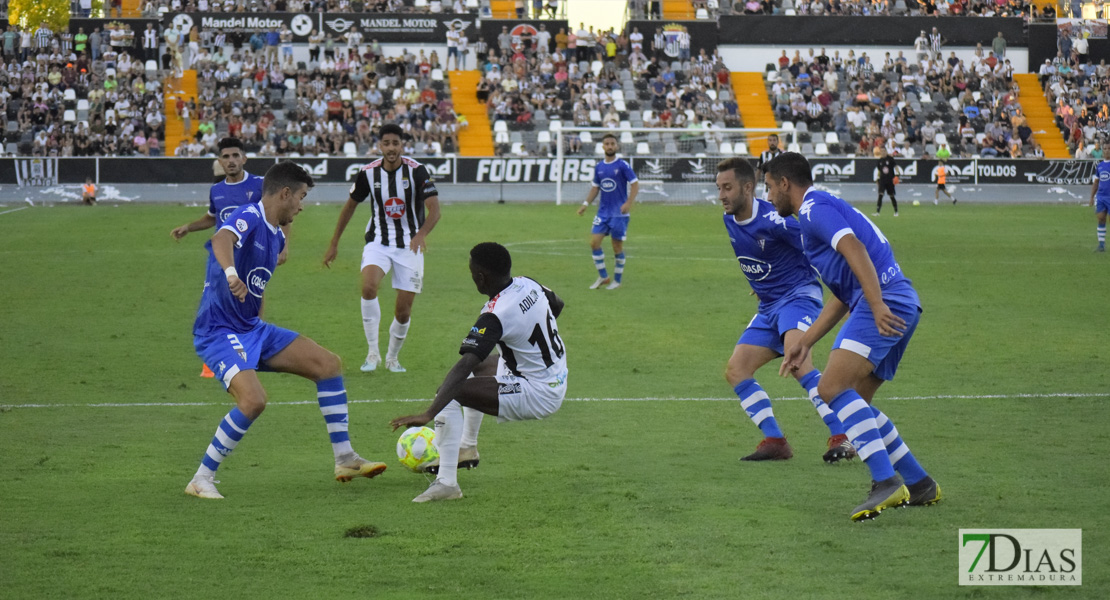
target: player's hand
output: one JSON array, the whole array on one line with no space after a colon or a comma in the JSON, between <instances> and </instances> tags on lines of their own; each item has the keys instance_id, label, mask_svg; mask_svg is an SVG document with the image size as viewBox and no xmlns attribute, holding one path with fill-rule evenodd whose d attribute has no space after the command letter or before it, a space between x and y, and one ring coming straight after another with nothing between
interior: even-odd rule
<instances>
[{"instance_id":1,"label":"player's hand","mask_svg":"<svg viewBox=\"0 0 1110 600\"><path fill-rule=\"evenodd\" d=\"M418 254L425 252L426 248L426 235L419 232L415 234L410 242L410 250L415 253Z\"/></svg>"},{"instance_id":2,"label":"player's hand","mask_svg":"<svg viewBox=\"0 0 1110 600\"><path fill-rule=\"evenodd\" d=\"M894 314L885 303L881 303L878 307L872 307L875 322L881 335L888 337L902 337L906 327L905 320Z\"/></svg>"},{"instance_id":3,"label":"player's hand","mask_svg":"<svg viewBox=\"0 0 1110 600\"><path fill-rule=\"evenodd\" d=\"M287 261L288 257L288 246L282 250L277 259L277 265L282 265Z\"/></svg>"},{"instance_id":4,"label":"player's hand","mask_svg":"<svg viewBox=\"0 0 1110 600\"><path fill-rule=\"evenodd\" d=\"M183 225L176 228L171 231L171 235L175 240L179 240L186 236L189 232L188 225Z\"/></svg>"},{"instance_id":5,"label":"player's hand","mask_svg":"<svg viewBox=\"0 0 1110 600\"><path fill-rule=\"evenodd\" d=\"M620 209L620 214L625 215L630 214L631 204L630 202L627 202L623 204L622 205Z\"/></svg>"},{"instance_id":6,"label":"player's hand","mask_svg":"<svg viewBox=\"0 0 1110 600\"><path fill-rule=\"evenodd\" d=\"M577 215L581 216L584 215L588 207L588 205L584 204L582 205L581 205L577 211Z\"/></svg>"},{"instance_id":7,"label":"player's hand","mask_svg":"<svg viewBox=\"0 0 1110 600\"><path fill-rule=\"evenodd\" d=\"M236 276L232 276L227 279L229 288L231 292L240 302L244 302L248 291L245 283Z\"/></svg>"},{"instance_id":8,"label":"player's hand","mask_svg":"<svg viewBox=\"0 0 1110 600\"><path fill-rule=\"evenodd\" d=\"M811 348L803 344L796 344L786 349L780 367L779 374L784 377L792 374L799 369L802 364L809 358Z\"/></svg>"},{"instance_id":9,"label":"player's hand","mask_svg":"<svg viewBox=\"0 0 1110 600\"><path fill-rule=\"evenodd\" d=\"M336 259L338 250L335 245L331 245L326 252L323 260L323 264L326 268L330 268L331 263Z\"/></svg>"},{"instance_id":10,"label":"player's hand","mask_svg":"<svg viewBox=\"0 0 1110 600\"><path fill-rule=\"evenodd\" d=\"M412 415L395 418L390 423L392 430L395 430L402 427L409 428L407 427L423 426L430 422L434 417L423 413L418 415Z\"/></svg>"}]
</instances>

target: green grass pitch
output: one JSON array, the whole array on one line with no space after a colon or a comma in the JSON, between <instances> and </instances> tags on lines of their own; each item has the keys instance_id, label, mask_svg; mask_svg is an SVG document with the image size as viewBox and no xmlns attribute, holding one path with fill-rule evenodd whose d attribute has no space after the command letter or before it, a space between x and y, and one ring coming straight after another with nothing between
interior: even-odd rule
<instances>
[{"instance_id":1,"label":"green grass pitch","mask_svg":"<svg viewBox=\"0 0 1110 600\"><path fill-rule=\"evenodd\" d=\"M797 455L778 465L738 463L760 440L722 378L725 360L756 307L725 237L718 207L639 205L631 223L625 286L616 292L586 290L595 277L586 242L589 221L569 205L449 205L429 242L425 291L416 302L402 374L357 372L365 351L359 311L357 274L365 212L356 213L331 271L319 264L339 207L310 205L294 224L290 258L267 289L267 319L311 337L344 358L354 445L362 455L391 465L382 477L343 485L333 481L330 449L311 383L286 375L262 374L272 404L218 473L225 501L202 501L181 493L229 403L219 384L200 379L190 331L203 277L205 233L174 243L168 232L204 209L150 206L33 208L0 215L0 596L6 598L563 598L1104 598L1110 596L1106 468L1110 353L1106 344L1107 256L1093 254L1094 226L1088 209L1074 206L977 206L971 196L957 206L903 207L901 217L876 219L923 298L925 314L896 379L876 399L948 497L936 507L889 511L873 522L853 524L847 514L867 493L868 473L861 463L827 467L819 459L828 433L794 381L778 378L775 365L759 373ZM474 242L501 241L514 253L514 273L535 277L568 302L558 326L570 354L569 401L546 421L499 425L487 418L480 437L481 467L459 474L465 500L427 506L409 502L428 482L397 465L389 418L421 410L441 381L483 302L469 278L466 254ZM975 588L956 585L959 528L1083 528L1084 584L1081 588ZM831 338L814 352L823 367ZM394 293L383 290L383 312L389 314ZM355 527L366 537L345 537Z\"/></svg>"}]
</instances>

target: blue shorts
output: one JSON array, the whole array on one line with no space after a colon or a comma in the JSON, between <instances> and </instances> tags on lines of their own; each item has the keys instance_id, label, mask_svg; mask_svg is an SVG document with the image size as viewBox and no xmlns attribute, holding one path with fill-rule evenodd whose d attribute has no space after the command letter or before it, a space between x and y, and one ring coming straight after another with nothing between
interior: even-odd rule
<instances>
[{"instance_id":1,"label":"blue shorts","mask_svg":"<svg viewBox=\"0 0 1110 600\"><path fill-rule=\"evenodd\" d=\"M809 297L799 297L792 300L771 314L756 313L736 344L745 344L769 348L782 356L784 349L783 339L786 332L795 329L806 331L816 319L822 310L822 302Z\"/></svg>"},{"instance_id":2,"label":"blue shorts","mask_svg":"<svg viewBox=\"0 0 1110 600\"><path fill-rule=\"evenodd\" d=\"M1095 213L1106 213L1110 212L1110 198L1105 198L1096 196L1095 207Z\"/></svg>"},{"instance_id":3,"label":"blue shorts","mask_svg":"<svg viewBox=\"0 0 1110 600\"><path fill-rule=\"evenodd\" d=\"M221 332L206 336L194 336L194 345L197 353L212 370L227 389L234 376L241 371L250 370L268 370L264 362L286 348L300 335L296 332L261 321L254 329L246 333L236 332Z\"/></svg>"},{"instance_id":4,"label":"blue shorts","mask_svg":"<svg viewBox=\"0 0 1110 600\"><path fill-rule=\"evenodd\" d=\"M593 222L591 233L595 234L608 235L613 239L619 241L625 240L627 236L627 230L629 222L629 215L606 217L596 216Z\"/></svg>"},{"instance_id":5,"label":"blue shorts","mask_svg":"<svg viewBox=\"0 0 1110 600\"><path fill-rule=\"evenodd\" d=\"M887 305L894 314L905 320L906 328L901 337L887 337L880 334L876 325L869 305L865 300L861 300L850 314L838 334L832 348L849 350L868 359L875 367L872 373L886 382L893 379L900 361L920 319L921 310L918 306L884 298Z\"/></svg>"}]
</instances>

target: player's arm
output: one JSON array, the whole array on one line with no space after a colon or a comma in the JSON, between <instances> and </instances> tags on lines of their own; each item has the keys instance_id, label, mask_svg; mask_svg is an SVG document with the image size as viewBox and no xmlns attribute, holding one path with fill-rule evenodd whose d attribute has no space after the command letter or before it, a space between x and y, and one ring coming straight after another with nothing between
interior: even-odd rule
<instances>
[{"instance_id":1,"label":"player's arm","mask_svg":"<svg viewBox=\"0 0 1110 600\"><path fill-rule=\"evenodd\" d=\"M179 240L184 237L189 233L204 230L213 227L216 223L215 215L206 213L204 216L194 221L175 228L171 231L171 235L175 240Z\"/></svg>"},{"instance_id":2,"label":"player's arm","mask_svg":"<svg viewBox=\"0 0 1110 600\"><path fill-rule=\"evenodd\" d=\"M339 215L336 227L325 255L323 261L324 266L330 268L330 264L334 261L337 255L339 241L352 216L359 203L350 196L342 209Z\"/></svg>"},{"instance_id":3,"label":"player's arm","mask_svg":"<svg viewBox=\"0 0 1110 600\"><path fill-rule=\"evenodd\" d=\"M635 202L639 189L639 182L637 180L631 182L629 189L629 193L627 201L621 206L621 214L629 214L632 206Z\"/></svg>"},{"instance_id":4,"label":"player's arm","mask_svg":"<svg viewBox=\"0 0 1110 600\"><path fill-rule=\"evenodd\" d=\"M804 364L810 354L813 345L830 332L843 318L848 312L848 307L835 296L831 296L813 324L793 346L785 349L782 363L779 372L780 376L787 376Z\"/></svg>"},{"instance_id":5,"label":"player's arm","mask_svg":"<svg viewBox=\"0 0 1110 600\"><path fill-rule=\"evenodd\" d=\"M1093 181L1091 190L1091 194L1088 207L1094 206L1095 201L1100 182L1097 172Z\"/></svg>"},{"instance_id":6,"label":"player's arm","mask_svg":"<svg viewBox=\"0 0 1110 600\"><path fill-rule=\"evenodd\" d=\"M448 373L436 393L434 400L427 410L420 414L401 417L392 420L390 424L393 429L423 425L431 421L453 399L457 397L461 388L468 378L490 354L502 336L503 330L499 319L491 313L483 313L463 341L459 350L461 357Z\"/></svg>"},{"instance_id":7,"label":"player's arm","mask_svg":"<svg viewBox=\"0 0 1110 600\"><path fill-rule=\"evenodd\" d=\"M245 284L239 277L234 266L234 246L238 243L239 239L235 233L228 229L221 228L211 239L212 253L225 273L230 291L241 302L245 301L247 293L247 288Z\"/></svg>"},{"instance_id":8,"label":"player's arm","mask_svg":"<svg viewBox=\"0 0 1110 600\"><path fill-rule=\"evenodd\" d=\"M541 287L549 303L551 311L553 317L558 318L560 314L565 306L565 302L551 290L541 285Z\"/></svg>"},{"instance_id":9,"label":"player's arm","mask_svg":"<svg viewBox=\"0 0 1110 600\"><path fill-rule=\"evenodd\" d=\"M420 253L426 251L426 237L434 228L440 219L441 215L440 207L437 194L424 199L425 205L427 212L424 223L413 237L410 243L410 248L413 252Z\"/></svg>"},{"instance_id":10,"label":"player's arm","mask_svg":"<svg viewBox=\"0 0 1110 600\"><path fill-rule=\"evenodd\" d=\"M589 191L586 199L576 213L580 216L584 214L586 210L597 196L600 189L599 185L595 182Z\"/></svg>"},{"instance_id":11,"label":"player's arm","mask_svg":"<svg viewBox=\"0 0 1110 600\"><path fill-rule=\"evenodd\" d=\"M877 273L864 245L852 234L847 234L840 238L835 248L845 259L853 273L859 282L865 298L871 309L880 334L886 336L901 337L906 324L904 320L893 313L885 303L882 298L881 288Z\"/></svg>"}]
</instances>

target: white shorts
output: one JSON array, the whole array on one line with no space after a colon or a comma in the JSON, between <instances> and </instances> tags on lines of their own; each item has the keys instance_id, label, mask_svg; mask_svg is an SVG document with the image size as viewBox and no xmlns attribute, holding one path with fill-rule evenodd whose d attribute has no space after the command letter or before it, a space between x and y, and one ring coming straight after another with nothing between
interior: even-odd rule
<instances>
[{"instance_id":1,"label":"white shorts","mask_svg":"<svg viewBox=\"0 0 1110 600\"><path fill-rule=\"evenodd\" d=\"M424 270L424 255L415 253L408 248L404 249L384 246L376 242L365 244L360 270L372 265L379 267L384 273L389 274L392 268L394 272L391 281L394 289L417 293L421 293Z\"/></svg>"},{"instance_id":2,"label":"white shorts","mask_svg":"<svg viewBox=\"0 0 1110 600\"><path fill-rule=\"evenodd\" d=\"M560 407L565 397L567 386L567 377L565 372L554 381L544 383L530 380L514 375L505 368L503 361L499 361L498 373L496 377L498 384L499 413L497 417L499 422L542 419L556 412Z\"/></svg>"}]
</instances>

